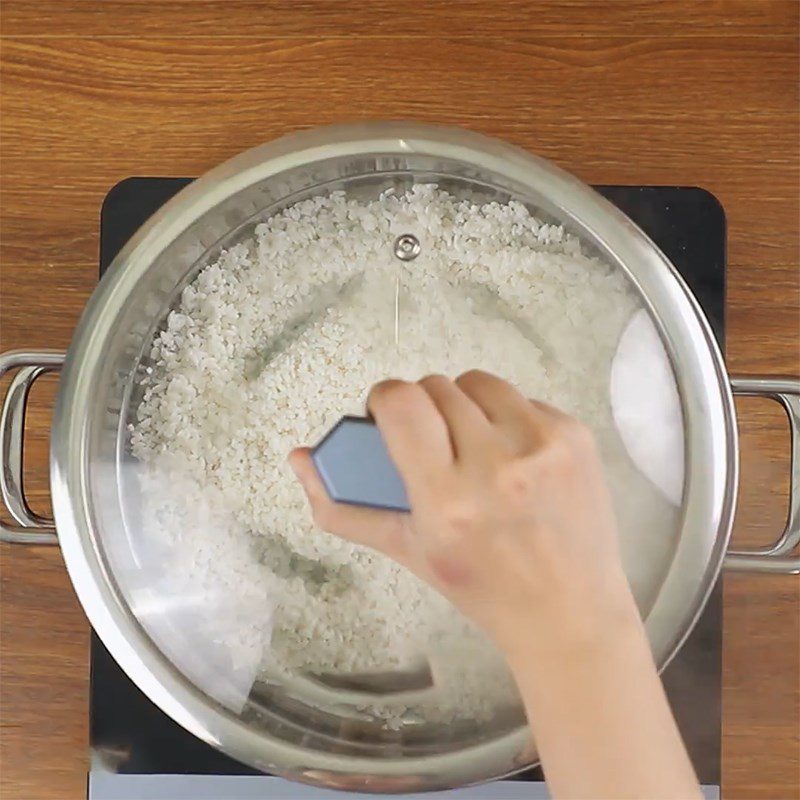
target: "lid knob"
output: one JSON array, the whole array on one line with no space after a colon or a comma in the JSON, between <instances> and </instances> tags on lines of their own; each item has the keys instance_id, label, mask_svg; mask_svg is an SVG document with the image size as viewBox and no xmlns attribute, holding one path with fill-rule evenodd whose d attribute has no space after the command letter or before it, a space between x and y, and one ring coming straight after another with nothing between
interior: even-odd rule
<instances>
[{"instance_id":1,"label":"lid knob","mask_svg":"<svg viewBox=\"0 0 800 800\"><path fill-rule=\"evenodd\" d=\"M418 238L409 232L398 236L394 243L394 253L397 258L403 261L411 261L417 257L422 249Z\"/></svg>"}]
</instances>

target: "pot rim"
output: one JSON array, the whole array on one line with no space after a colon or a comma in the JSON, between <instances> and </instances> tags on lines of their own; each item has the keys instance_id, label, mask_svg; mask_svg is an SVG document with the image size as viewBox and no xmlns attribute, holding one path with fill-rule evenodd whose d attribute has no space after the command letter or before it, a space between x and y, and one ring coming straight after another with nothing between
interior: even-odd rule
<instances>
[{"instance_id":1,"label":"pot rim","mask_svg":"<svg viewBox=\"0 0 800 800\"><path fill-rule=\"evenodd\" d=\"M686 436L686 480L682 526L671 566L645 622L656 662L662 670L682 645L700 614L720 570L731 531L738 481L738 445L733 400L723 359L707 320L680 275L660 250L627 216L585 184L547 161L501 141L459 129L400 122L332 126L290 135L244 152L207 173L179 193L143 225L115 259L92 296L77 327L63 369L51 436L51 482L55 519L67 569L88 618L111 654L133 681L161 709L191 733L237 759L274 774L319 785L375 791L417 791L444 788L502 777L529 766L534 757L527 727L455 753L376 760L308 750L251 729L188 682L157 649L122 599L98 546L92 515L85 415L113 316L108 309L132 292L141 273L174 237L221 201L255 183L299 165L340 156L419 153L467 162L546 193L550 201L584 234L602 246L609 261L625 270L640 292L670 356L683 405ZM420 785L408 785L408 776L417 776Z\"/></svg>"}]
</instances>

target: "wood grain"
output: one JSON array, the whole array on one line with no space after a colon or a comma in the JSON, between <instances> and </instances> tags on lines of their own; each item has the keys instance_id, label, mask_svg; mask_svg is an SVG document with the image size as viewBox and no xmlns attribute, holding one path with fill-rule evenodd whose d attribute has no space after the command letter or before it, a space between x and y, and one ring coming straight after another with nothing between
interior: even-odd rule
<instances>
[{"instance_id":1,"label":"wood grain","mask_svg":"<svg viewBox=\"0 0 800 800\"><path fill-rule=\"evenodd\" d=\"M366 0L348 7L337 0L175 0L166 4L142 0L4 0L1 30L5 36L55 37L75 35L97 37L178 35L184 37L237 35L305 38L312 34L323 37L363 37L388 34L400 40L412 38L439 39L442 35L475 38L487 31L513 37L522 32L542 36L657 36L669 38L678 30L689 35L729 35L790 36L798 19L798 5L792 0L690 0L605 0L598 6L596 0L511 0L489 6L482 0L462 0L455 6L447 0Z\"/></svg>"},{"instance_id":2,"label":"wood grain","mask_svg":"<svg viewBox=\"0 0 800 800\"><path fill-rule=\"evenodd\" d=\"M728 363L733 372L800 374L800 139L798 63L800 4L794 0L508 0L504 3L397 0L270 2L187 0L5 0L0 7L0 348L65 346L96 280L99 206L110 186L128 175L196 175L246 147L300 128L351 119L406 118L460 125L504 138L550 158L591 182L703 185L723 201L729 224ZM57 550L5 547L0 549L0 797L15 800L83 798L87 765L87 628ZM800 798L800 739L800 581L729 575L725 587L723 794L725 798ZM785 515L788 443L782 415L763 402L740 402L743 462L742 493L735 535L738 542L764 543L780 528ZM47 430L56 381L38 387L29 418L26 476L33 503L47 509Z\"/></svg>"}]
</instances>

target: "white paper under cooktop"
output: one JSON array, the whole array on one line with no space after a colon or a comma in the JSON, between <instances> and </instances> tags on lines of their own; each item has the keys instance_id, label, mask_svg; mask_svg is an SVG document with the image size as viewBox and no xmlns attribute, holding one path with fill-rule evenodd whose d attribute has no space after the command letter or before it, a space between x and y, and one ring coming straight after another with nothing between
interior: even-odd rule
<instances>
[{"instance_id":1,"label":"white paper under cooktop","mask_svg":"<svg viewBox=\"0 0 800 800\"><path fill-rule=\"evenodd\" d=\"M143 775L127 775L104 772L90 772L88 800L213 800L341 800L348 797L364 800L385 800L387 796L375 794L354 794L316 788L270 776ZM520 781L498 781L493 783L442 792L398 795L393 797L409 800L547 800L550 796L544 783ZM705 800L719 800L721 794L717 786L703 786Z\"/></svg>"}]
</instances>

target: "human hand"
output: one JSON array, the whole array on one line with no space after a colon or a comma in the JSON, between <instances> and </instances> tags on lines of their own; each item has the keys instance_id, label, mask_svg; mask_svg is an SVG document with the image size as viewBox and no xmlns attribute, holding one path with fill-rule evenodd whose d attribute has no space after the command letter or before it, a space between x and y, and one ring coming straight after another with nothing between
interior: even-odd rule
<instances>
[{"instance_id":1,"label":"human hand","mask_svg":"<svg viewBox=\"0 0 800 800\"><path fill-rule=\"evenodd\" d=\"M308 495L316 522L326 530L389 555L434 586L484 629L505 653L516 678L554 797L636 798L700 798L698 784L656 673L646 635L621 566L612 504L592 435L581 423L542 403L528 400L507 383L487 373L472 371L453 381L441 376L428 377L416 384L390 380L375 386L367 403L408 491L410 515L337 504L329 499L306 448L293 451L290 460Z\"/></svg>"},{"instance_id":2,"label":"human hand","mask_svg":"<svg viewBox=\"0 0 800 800\"><path fill-rule=\"evenodd\" d=\"M411 515L338 504L329 498L305 447L292 453L290 460L308 495L316 523L325 530L387 554L430 583L488 632L506 650L512 647L521 620L545 634L547 625L574 623L576 636L591 636L595 621L591 610L604 607L603 598L622 599L628 591L619 559L612 505L592 435L581 423L545 404L526 399L507 382L486 373L472 370L454 381L434 375L415 383L388 380L373 387L367 403L408 490Z\"/></svg>"}]
</instances>

